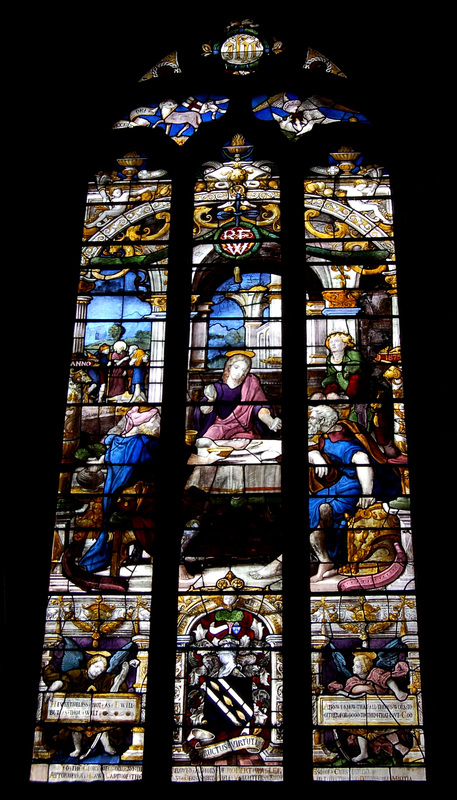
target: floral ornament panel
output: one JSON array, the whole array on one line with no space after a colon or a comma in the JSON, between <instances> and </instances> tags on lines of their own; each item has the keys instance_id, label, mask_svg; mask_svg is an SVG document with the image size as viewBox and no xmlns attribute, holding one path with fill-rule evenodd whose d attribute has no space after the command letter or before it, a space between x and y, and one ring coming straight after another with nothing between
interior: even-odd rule
<instances>
[{"instance_id":1,"label":"floral ornament panel","mask_svg":"<svg viewBox=\"0 0 457 800\"><path fill-rule=\"evenodd\" d=\"M86 266L90 261L93 265L110 267L110 259L135 258L139 265L144 258L147 263L164 261L168 255L165 243L169 238L170 218L171 186L164 170L146 170L145 157L133 151L118 161L118 170L111 173L100 172L89 185L82 239L85 243L82 252L82 265Z\"/></svg>"},{"instance_id":2,"label":"floral ornament panel","mask_svg":"<svg viewBox=\"0 0 457 800\"><path fill-rule=\"evenodd\" d=\"M339 315L344 306L344 316L385 315L396 315L396 259L393 235L393 213L389 177L385 169L377 164L364 164L363 154L346 147L329 154L329 164L313 166L304 182L304 217L307 267L316 275L317 282L309 291L308 314ZM368 279L371 285L369 294L362 289Z\"/></svg>"},{"instance_id":3,"label":"floral ornament panel","mask_svg":"<svg viewBox=\"0 0 457 800\"><path fill-rule=\"evenodd\" d=\"M236 75L248 75L257 70L263 57L272 53L277 54L282 52L282 42L274 40L272 45L259 34L259 25L250 19L245 19L240 22L231 22L225 29L226 38L212 43L204 43L202 47L204 56L214 55L222 58L226 72Z\"/></svg>"},{"instance_id":4,"label":"floral ornament panel","mask_svg":"<svg viewBox=\"0 0 457 800\"><path fill-rule=\"evenodd\" d=\"M361 239L374 240L371 246L366 261L381 264L395 259L394 253L393 238L389 245L388 239L393 237L393 214L389 178L384 168L375 164L365 165L363 155L347 146L329 154L329 166L313 166L310 171L317 177L310 177L305 182L305 218L306 238L319 240L322 244L337 240L348 239L354 240L351 245L345 244L346 250L358 251L367 250L368 243L362 245Z\"/></svg>"},{"instance_id":5,"label":"floral ornament panel","mask_svg":"<svg viewBox=\"0 0 457 800\"><path fill-rule=\"evenodd\" d=\"M335 122L356 122L370 124L368 120L363 114L345 106L336 103L330 99L314 95L303 100L293 93L283 92L273 96L262 95L252 98L252 107L255 115L258 119L277 122L285 135L292 140L296 140L309 131L317 124L329 124Z\"/></svg>"},{"instance_id":6,"label":"floral ornament panel","mask_svg":"<svg viewBox=\"0 0 457 800\"><path fill-rule=\"evenodd\" d=\"M113 129L120 129L140 126L153 129L158 128L162 130L179 145L184 144L192 134L196 132L202 123L211 122L223 116L228 109L229 99L221 95L197 95L186 98L182 103L168 97L156 104L142 106L132 110L128 116L113 125Z\"/></svg>"}]
</instances>

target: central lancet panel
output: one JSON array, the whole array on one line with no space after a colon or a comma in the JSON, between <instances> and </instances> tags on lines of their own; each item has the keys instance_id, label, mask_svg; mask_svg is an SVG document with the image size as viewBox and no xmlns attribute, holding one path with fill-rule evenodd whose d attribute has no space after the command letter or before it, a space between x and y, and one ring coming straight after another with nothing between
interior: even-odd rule
<instances>
[{"instance_id":1,"label":"central lancet panel","mask_svg":"<svg viewBox=\"0 0 457 800\"><path fill-rule=\"evenodd\" d=\"M281 414L282 330L279 178L274 164L254 159L252 147L239 135L223 148L223 160L204 165L195 185L194 236L186 415L187 475L184 491L185 527L183 531L179 572L177 679L173 781L253 779L267 781L282 780L282 579Z\"/></svg>"}]
</instances>

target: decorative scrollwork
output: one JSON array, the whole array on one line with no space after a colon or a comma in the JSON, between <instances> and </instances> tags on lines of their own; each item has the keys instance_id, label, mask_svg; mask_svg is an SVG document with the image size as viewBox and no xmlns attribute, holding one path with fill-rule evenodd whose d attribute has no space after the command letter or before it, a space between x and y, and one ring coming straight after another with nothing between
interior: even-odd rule
<instances>
[{"instance_id":1,"label":"decorative scrollwork","mask_svg":"<svg viewBox=\"0 0 457 800\"><path fill-rule=\"evenodd\" d=\"M260 217L256 221L256 225L260 227L267 226L273 226L273 230L278 231L280 230L280 210L279 206L275 203L270 203L262 205L262 211Z\"/></svg>"},{"instance_id":2,"label":"decorative scrollwork","mask_svg":"<svg viewBox=\"0 0 457 800\"><path fill-rule=\"evenodd\" d=\"M349 227L346 223L336 222L334 226L325 225L325 231L320 231L313 226L310 220L319 216L320 211L313 209L309 209L305 211L305 228L317 238L324 239L333 239L337 238L340 239L351 233Z\"/></svg>"},{"instance_id":3,"label":"decorative scrollwork","mask_svg":"<svg viewBox=\"0 0 457 800\"><path fill-rule=\"evenodd\" d=\"M194 236L198 236L202 228L218 228L220 223L212 221L211 213L211 207L207 206L200 206L195 209L194 216L194 221L195 225L194 230Z\"/></svg>"},{"instance_id":4,"label":"decorative scrollwork","mask_svg":"<svg viewBox=\"0 0 457 800\"><path fill-rule=\"evenodd\" d=\"M130 226L124 233L122 238L118 239L121 241L126 237L132 241L151 241L163 238L165 234L169 231L170 225L170 214L167 210L162 212L158 212L155 216L155 220L164 220L164 223L160 230L154 233L152 232L150 227L139 225Z\"/></svg>"},{"instance_id":5,"label":"decorative scrollwork","mask_svg":"<svg viewBox=\"0 0 457 800\"><path fill-rule=\"evenodd\" d=\"M224 578L219 579L216 584L217 588L222 590L230 588L235 589L240 589L244 587L244 581L236 576L233 572L229 571Z\"/></svg>"}]
</instances>

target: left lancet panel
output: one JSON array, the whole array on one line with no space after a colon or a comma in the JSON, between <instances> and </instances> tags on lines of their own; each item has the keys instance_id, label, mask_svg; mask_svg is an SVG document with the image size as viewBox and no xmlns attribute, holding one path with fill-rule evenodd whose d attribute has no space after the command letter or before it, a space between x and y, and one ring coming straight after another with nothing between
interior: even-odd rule
<instances>
[{"instance_id":1,"label":"left lancet panel","mask_svg":"<svg viewBox=\"0 0 457 800\"><path fill-rule=\"evenodd\" d=\"M142 157L129 153L111 173L100 173L89 186L83 235L80 279L76 306L72 362L70 368L55 526L54 531L31 778L35 782L140 780L142 772L156 502L166 310L168 236L170 221L171 182L163 170L148 171Z\"/></svg>"}]
</instances>

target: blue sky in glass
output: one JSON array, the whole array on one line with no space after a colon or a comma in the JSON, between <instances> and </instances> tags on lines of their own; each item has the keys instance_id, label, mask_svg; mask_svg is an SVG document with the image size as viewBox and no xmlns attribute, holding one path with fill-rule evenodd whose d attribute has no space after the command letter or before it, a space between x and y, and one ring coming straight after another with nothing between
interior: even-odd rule
<instances>
[{"instance_id":1,"label":"blue sky in glass","mask_svg":"<svg viewBox=\"0 0 457 800\"><path fill-rule=\"evenodd\" d=\"M134 283L136 275L132 272L128 272L123 276L117 278L113 278L108 281L104 280L97 280L91 294L100 294L105 295L110 294L135 293L136 289ZM98 264L94 267L100 273L107 276L108 278L126 267L126 260L116 259L119 266L114 269L106 269Z\"/></svg>"},{"instance_id":2,"label":"blue sky in glass","mask_svg":"<svg viewBox=\"0 0 457 800\"><path fill-rule=\"evenodd\" d=\"M138 125L137 117L148 121L150 127L157 126L165 130L168 136L189 137L198 129L198 116L201 122L210 122L226 113L229 103L228 99L224 95L213 94L209 95L196 95L189 97L180 103L170 99L163 100L165 108L163 112L158 100L142 106L142 113L135 114L135 108L113 127L118 128L124 127L123 122L131 121L133 125ZM198 114L196 122L194 116ZM171 108L167 107L171 103ZM167 119L167 110L169 119Z\"/></svg>"},{"instance_id":3,"label":"blue sky in glass","mask_svg":"<svg viewBox=\"0 0 457 800\"><path fill-rule=\"evenodd\" d=\"M211 310L211 321L213 324L215 320L223 320L224 326L229 329L234 328L238 328L244 325L244 316L242 310L238 304L234 301L221 295L216 295L212 298L214 304Z\"/></svg>"},{"instance_id":4,"label":"blue sky in glass","mask_svg":"<svg viewBox=\"0 0 457 800\"><path fill-rule=\"evenodd\" d=\"M135 276L128 272L126 276L108 282L98 280L94 291L100 291L99 296L95 293L88 307L85 335L85 346L112 340L109 331L113 324L122 324L125 329L124 339L134 338L138 331L144 331L150 334L151 328L149 317L151 310L150 304L143 301L131 294L122 294L122 292L134 290L133 281Z\"/></svg>"},{"instance_id":5,"label":"blue sky in glass","mask_svg":"<svg viewBox=\"0 0 457 800\"><path fill-rule=\"evenodd\" d=\"M208 349L208 356L212 367L222 366L217 359L223 355L226 350L234 346L243 346L245 343L244 316L242 308L233 300L225 297L224 292L234 292L260 285L267 286L271 280L271 275L267 273L249 273L242 276L241 284L235 282L233 278L229 279L222 284L212 298L213 304L211 311L211 320L209 328ZM239 335L234 338L230 331L239 330ZM268 307L263 314L265 319L268 315Z\"/></svg>"},{"instance_id":6,"label":"blue sky in glass","mask_svg":"<svg viewBox=\"0 0 457 800\"><path fill-rule=\"evenodd\" d=\"M94 297L89 305L87 317L89 320L104 319L126 319L124 320L142 319L150 313L151 305L131 295L121 296L104 295Z\"/></svg>"},{"instance_id":7,"label":"blue sky in glass","mask_svg":"<svg viewBox=\"0 0 457 800\"><path fill-rule=\"evenodd\" d=\"M236 291L240 289L247 289L257 285L267 286L271 281L271 273L247 273L241 275L242 279L241 283L236 283L233 277L228 279L218 287L217 291L219 292Z\"/></svg>"},{"instance_id":8,"label":"blue sky in glass","mask_svg":"<svg viewBox=\"0 0 457 800\"><path fill-rule=\"evenodd\" d=\"M224 292L234 292L243 289L247 289L257 285L267 286L271 281L271 275L268 273L250 273L242 275L241 284L235 282L233 278L229 279L222 284L212 298L213 306L211 312L211 321L224 318L224 326L228 329L239 328L244 326L244 316L241 307L234 301L224 296ZM268 309L266 309L265 317L268 316Z\"/></svg>"},{"instance_id":9,"label":"blue sky in glass","mask_svg":"<svg viewBox=\"0 0 457 800\"><path fill-rule=\"evenodd\" d=\"M93 345L98 345L104 342L111 343L113 340L109 332L111 327L116 324L122 325L125 331L121 338L126 341L135 338L138 332L143 332L150 336L151 332L151 323L147 320L139 322L129 322L124 319L119 318L103 322L87 323L85 331L85 347L89 347Z\"/></svg>"}]
</instances>

